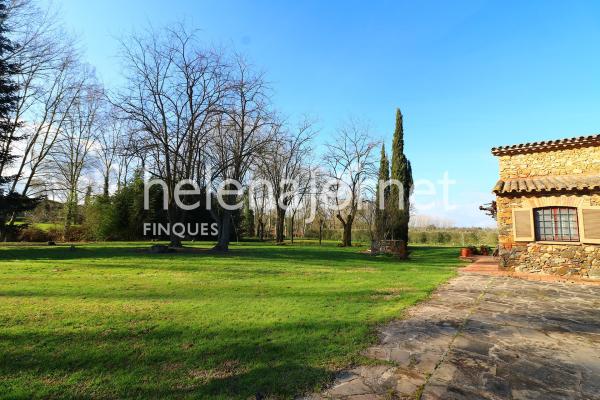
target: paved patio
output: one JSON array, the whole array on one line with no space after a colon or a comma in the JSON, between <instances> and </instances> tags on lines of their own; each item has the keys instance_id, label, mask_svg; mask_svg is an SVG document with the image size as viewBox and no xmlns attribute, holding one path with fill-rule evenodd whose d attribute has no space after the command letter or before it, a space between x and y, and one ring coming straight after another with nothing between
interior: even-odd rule
<instances>
[{"instance_id":1,"label":"paved patio","mask_svg":"<svg viewBox=\"0 0 600 400\"><path fill-rule=\"evenodd\" d=\"M331 388L322 393L309 396L305 399L335 399L354 400L389 399L600 399L600 287L596 285L531 281L490 274L463 272L459 276L437 290L429 300L411 309L407 318L390 323L380 329L380 343L366 351L367 356L382 363L378 365L356 367L339 375Z\"/></svg>"}]
</instances>

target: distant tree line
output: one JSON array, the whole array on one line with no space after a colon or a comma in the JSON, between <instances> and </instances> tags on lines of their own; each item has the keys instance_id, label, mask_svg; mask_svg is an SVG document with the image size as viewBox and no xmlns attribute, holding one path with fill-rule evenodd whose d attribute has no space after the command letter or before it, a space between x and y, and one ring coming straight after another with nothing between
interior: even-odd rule
<instances>
[{"instance_id":1,"label":"distant tree line","mask_svg":"<svg viewBox=\"0 0 600 400\"><path fill-rule=\"evenodd\" d=\"M430 226L426 228L411 228L409 235L412 244L432 245L471 246L476 246L485 245L495 247L497 244L498 235L496 229L488 228L443 228Z\"/></svg>"}]
</instances>

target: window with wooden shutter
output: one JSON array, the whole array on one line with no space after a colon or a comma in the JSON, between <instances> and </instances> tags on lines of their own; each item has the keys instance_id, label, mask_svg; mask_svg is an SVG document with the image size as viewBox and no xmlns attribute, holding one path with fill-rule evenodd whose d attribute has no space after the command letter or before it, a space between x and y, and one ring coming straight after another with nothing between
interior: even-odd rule
<instances>
[{"instance_id":1,"label":"window with wooden shutter","mask_svg":"<svg viewBox=\"0 0 600 400\"><path fill-rule=\"evenodd\" d=\"M532 209L513 209L513 221L514 241L534 241L534 229L533 216Z\"/></svg>"},{"instance_id":2,"label":"window with wooden shutter","mask_svg":"<svg viewBox=\"0 0 600 400\"><path fill-rule=\"evenodd\" d=\"M583 207L580 209L581 231L582 241L583 243L600 244L600 207Z\"/></svg>"}]
</instances>

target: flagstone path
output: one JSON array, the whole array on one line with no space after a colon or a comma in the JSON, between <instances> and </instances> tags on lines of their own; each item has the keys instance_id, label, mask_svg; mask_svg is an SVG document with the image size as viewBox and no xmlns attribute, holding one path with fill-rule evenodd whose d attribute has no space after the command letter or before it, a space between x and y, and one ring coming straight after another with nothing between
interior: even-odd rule
<instances>
[{"instance_id":1,"label":"flagstone path","mask_svg":"<svg viewBox=\"0 0 600 400\"><path fill-rule=\"evenodd\" d=\"M380 365L361 366L339 374L331 387L322 393L308 396L303 399L318 400L328 399L351 400L403 399L538 399L542 400L563 399L600 400L600 286L555 282L539 282L486 274L463 273L440 288L427 301L411 309L407 317L380 328L380 343L368 349L366 355L374 360L381 361Z\"/></svg>"}]
</instances>

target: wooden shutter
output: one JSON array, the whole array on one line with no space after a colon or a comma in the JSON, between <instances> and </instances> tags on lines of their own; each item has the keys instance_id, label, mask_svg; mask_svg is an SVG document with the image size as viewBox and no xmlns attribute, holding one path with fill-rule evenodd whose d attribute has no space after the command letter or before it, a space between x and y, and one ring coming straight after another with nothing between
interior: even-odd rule
<instances>
[{"instance_id":1,"label":"wooden shutter","mask_svg":"<svg viewBox=\"0 0 600 400\"><path fill-rule=\"evenodd\" d=\"M580 210L579 215L580 221L579 219L581 241L584 243L600 244L600 207L581 207Z\"/></svg>"},{"instance_id":2,"label":"wooden shutter","mask_svg":"<svg viewBox=\"0 0 600 400\"><path fill-rule=\"evenodd\" d=\"M521 241L534 241L535 239L534 227L533 214L532 209L513 209L513 224L514 240L518 242Z\"/></svg>"}]
</instances>

